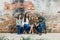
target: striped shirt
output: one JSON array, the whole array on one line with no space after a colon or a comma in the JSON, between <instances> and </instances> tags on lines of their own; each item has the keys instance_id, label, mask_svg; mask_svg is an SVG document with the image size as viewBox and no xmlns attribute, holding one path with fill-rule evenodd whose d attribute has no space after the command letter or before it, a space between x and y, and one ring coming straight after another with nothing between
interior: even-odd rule
<instances>
[{"instance_id":1,"label":"striped shirt","mask_svg":"<svg viewBox=\"0 0 60 40\"><path fill-rule=\"evenodd\" d=\"M22 25L22 20L20 19L16 19L16 25Z\"/></svg>"}]
</instances>

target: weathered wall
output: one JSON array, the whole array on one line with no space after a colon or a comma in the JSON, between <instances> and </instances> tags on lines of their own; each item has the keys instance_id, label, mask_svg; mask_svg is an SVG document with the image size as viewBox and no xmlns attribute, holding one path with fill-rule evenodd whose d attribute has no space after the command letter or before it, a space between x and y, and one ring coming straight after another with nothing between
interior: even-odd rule
<instances>
[{"instance_id":1,"label":"weathered wall","mask_svg":"<svg viewBox=\"0 0 60 40\"><path fill-rule=\"evenodd\" d=\"M45 16L47 21L46 20L46 24L49 28L50 30L51 28L51 32L60 32L59 29L60 31L60 20L59 16L60 18L60 13L57 12L60 11L60 0L24 0L26 1L30 1L34 4L35 8L35 12L44 12ZM12 0L0 0L0 15L3 15L5 12L4 8L3 10L4 4L5 1L6 1L10 3L12 2Z\"/></svg>"}]
</instances>

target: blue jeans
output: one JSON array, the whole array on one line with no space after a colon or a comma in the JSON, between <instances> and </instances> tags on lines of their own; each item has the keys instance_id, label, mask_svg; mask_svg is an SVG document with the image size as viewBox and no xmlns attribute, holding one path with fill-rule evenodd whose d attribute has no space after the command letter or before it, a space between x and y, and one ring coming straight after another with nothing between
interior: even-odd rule
<instances>
[{"instance_id":1,"label":"blue jeans","mask_svg":"<svg viewBox=\"0 0 60 40\"><path fill-rule=\"evenodd\" d=\"M43 29L47 28L46 27L45 22L44 24L43 22L39 24L39 33L42 33Z\"/></svg>"},{"instance_id":2,"label":"blue jeans","mask_svg":"<svg viewBox=\"0 0 60 40\"><path fill-rule=\"evenodd\" d=\"M34 28L38 31L39 30L37 26L35 25L37 24L34 24Z\"/></svg>"},{"instance_id":3,"label":"blue jeans","mask_svg":"<svg viewBox=\"0 0 60 40\"><path fill-rule=\"evenodd\" d=\"M19 25L17 25L18 30L17 31L18 34L22 34L23 32L23 27L22 27Z\"/></svg>"},{"instance_id":4,"label":"blue jeans","mask_svg":"<svg viewBox=\"0 0 60 40\"><path fill-rule=\"evenodd\" d=\"M24 24L24 28L26 32L29 32L30 28L29 24Z\"/></svg>"}]
</instances>

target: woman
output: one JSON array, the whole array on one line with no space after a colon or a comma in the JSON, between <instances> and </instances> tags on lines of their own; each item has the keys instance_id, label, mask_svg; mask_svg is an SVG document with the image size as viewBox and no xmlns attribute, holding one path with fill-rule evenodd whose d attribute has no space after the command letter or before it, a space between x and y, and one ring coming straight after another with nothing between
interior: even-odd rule
<instances>
[{"instance_id":1,"label":"woman","mask_svg":"<svg viewBox=\"0 0 60 40\"><path fill-rule=\"evenodd\" d=\"M29 33L34 33L33 26L34 28L34 17L32 15L30 18L30 29Z\"/></svg>"},{"instance_id":2,"label":"woman","mask_svg":"<svg viewBox=\"0 0 60 40\"><path fill-rule=\"evenodd\" d=\"M23 32L22 22L21 15L18 15L18 16L16 20L16 25L18 29L17 33L20 34L24 33Z\"/></svg>"},{"instance_id":3,"label":"woman","mask_svg":"<svg viewBox=\"0 0 60 40\"><path fill-rule=\"evenodd\" d=\"M29 23L29 17L28 13L29 12L25 13L24 22L24 28L26 33L29 33L30 28Z\"/></svg>"}]
</instances>

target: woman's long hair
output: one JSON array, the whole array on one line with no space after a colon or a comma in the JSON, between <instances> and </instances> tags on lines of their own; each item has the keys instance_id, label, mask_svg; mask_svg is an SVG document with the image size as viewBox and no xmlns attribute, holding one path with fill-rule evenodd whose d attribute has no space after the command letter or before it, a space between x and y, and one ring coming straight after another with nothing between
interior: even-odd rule
<instances>
[{"instance_id":1,"label":"woman's long hair","mask_svg":"<svg viewBox=\"0 0 60 40\"><path fill-rule=\"evenodd\" d=\"M21 15L20 13L17 17L18 20L20 15ZM22 15L21 18L19 19L22 19Z\"/></svg>"},{"instance_id":2,"label":"woman's long hair","mask_svg":"<svg viewBox=\"0 0 60 40\"><path fill-rule=\"evenodd\" d=\"M26 22L26 15L29 13L27 12L26 11L24 18L24 22ZM29 19L29 14L28 16L28 21Z\"/></svg>"}]
</instances>

